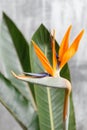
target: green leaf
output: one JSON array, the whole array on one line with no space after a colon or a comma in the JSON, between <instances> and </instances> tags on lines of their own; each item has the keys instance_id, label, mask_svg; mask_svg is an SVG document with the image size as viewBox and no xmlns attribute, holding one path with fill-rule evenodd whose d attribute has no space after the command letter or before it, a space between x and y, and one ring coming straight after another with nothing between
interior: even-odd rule
<instances>
[{"instance_id":1,"label":"green leaf","mask_svg":"<svg viewBox=\"0 0 87 130\"><path fill-rule=\"evenodd\" d=\"M67 92L65 94L66 97L65 97L64 98L64 103L62 104L66 104L68 100L68 105L67 103L68 106L64 105L63 108L63 110L64 114L67 108L68 108L67 112L68 111L66 114L68 115L64 115L63 118L64 119L66 120L63 120L63 126L64 130L68 130L69 118L69 114L70 100L70 95L67 95L68 94L71 92L71 83L66 79L59 76L55 77L52 77L48 76L50 77L46 76L48 77L37 78L26 76L23 75L25 74L17 76L14 72L12 72L13 76L18 79L28 82L35 84L40 85L44 87L50 87L46 89L50 90L50 88L53 88L62 89L63 92L65 88L65 92ZM51 117L49 118L53 119L52 116L51 112L52 114L52 108L49 107L49 109ZM51 106L51 102L49 102L50 104ZM50 93L47 94L50 95ZM68 96L68 99L66 98L67 97ZM49 96L48 99L50 99ZM64 118L67 117L66 119ZM51 121L52 123L52 120Z\"/></svg>"},{"instance_id":2,"label":"green leaf","mask_svg":"<svg viewBox=\"0 0 87 130\"><path fill-rule=\"evenodd\" d=\"M43 130L62 130L63 128L63 119L62 121L64 99L64 90L57 89L51 88L45 88L40 86L35 85L35 94L38 108L39 120L40 124L40 128ZM49 60L52 65L52 55L50 41L50 35L48 31L44 26L45 25L41 25L37 31L35 33L32 38L37 44L44 53ZM30 52L31 66L32 72L37 72L35 73L44 72L44 70L34 51L32 44L30 46ZM70 97L70 111L69 126L69 130L76 130L75 119L73 104L72 99L72 94ZM70 77L69 70L67 65L67 63L61 72L61 76L65 77L65 78L70 80ZM73 129L71 126L72 123Z\"/></svg>"},{"instance_id":3,"label":"green leaf","mask_svg":"<svg viewBox=\"0 0 87 130\"><path fill-rule=\"evenodd\" d=\"M3 97L1 97L1 100L1 101L6 108L11 112L14 113L13 116L16 117L18 112L19 112L17 119L19 122L26 123L24 124L27 129L28 125L31 125L32 130L33 129L35 129L35 127L32 128L33 124L37 126L38 124L36 117L32 112L33 111L27 110L31 108L32 108L35 113L36 109L36 104L34 98L34 88L32 84L31 88L32 87L31 89L28 84L23 82L21 82L15 79L14 78L11 74L11 70L13 70L17 72L28 71L30 70L29 55L29 48L28 44L25 39L21 33L17 28L16 26L9 17L4 14L3 15L3 21L1 25L0 32L0 64L1 68L0 70L6 78L1 79L0 86L2 81L3 88L4 87L8 89L8 86L9 88L8 98L9 97L10 99L10 94L12 99L12 97L11 93L13 92L14 93L15 91L15 96L12 102L10 102L10 107L9 104L5 101L7 101L6 98L7 97L4 89L4 91L2 91L0 95L0 97L2 93L3 92ZM20 99L16 99L16 100L19 100L16 105L17 105L18 105L18 108L22 108L17 110L17 106L15 108L15 98L17 98L16 97ZM23 104L21 106L21 102L20 98L22 97L24 98ZM16 91L18 93L19 91L20 95L16 95ZM21 116L22 111L23 111L24 113L23 115L24 117ZM25 107L21 107L23 106L25 101ZM29 111L31 112L27 114L27 111ZM11 82L11 85L8 82L8 81ZM11 87L9 87L10 86L8 85L13 86ZM27 120L26 121L26 122L23 121ZM27 106L26 104L27 101ZM21 111L18 110L23 110ZM25 118L27 119L22 119ZM32 115L32 119L31 117ZM0 90L1 91L1 88ZM19 102L19 105L18 104ZM30 123L31 121L31 124ZM30 126L29 127L30 129Z\"/></svg>"},{"instance_id":4,"label":"green leaf","mask_svg":"<svg viewBox=\"0 0 87 130\"><path fill-rule=\"evenodd\" d=\"M3 14L3 21L1 26L0 35L0 58L2 65L2 71L7 78L12 81L12 82L16 87L26 98L30 100L29 94L28 94L30 90L33 96L32 98L34 98L34 89L33 85L30 85L30 89L29 91L28 84L25 84L21 82L14 80L11 74L11 70L14 70L20 72L25 71L29 72L31 71L30 64L29 49L28 42L27 42L22 34L10 18L4 13Z\"/></svg>"},{"instance_id":5,"label":"green leaf","mask_svg":"<svg viewBox=\"0 0 87 130\"><path fill-rule=\"evenodd\" d=\"M13 42L15 48L17 53L23 69L25 71L30 71L30 66L29 53L29 49L28 42L27 42L22 34L13 22L4 12L3 14L3 18L8 29Z\"/></svg>"},{"instance_id":6,"label":"green leaf","mask_svg":"<svg viewBox=\"0 0 87 130\"><path fill-rule=\"evenodd\" d=\"M38 123L38 119L37 114L31 104L31 102L28 102L30 101L26 99L15 87L11 82L0 73L0 100L1 102L8 110L15 118L24 129L25 130L34 130L38 129L39 130Z\"/></svg>"}]
</instances>

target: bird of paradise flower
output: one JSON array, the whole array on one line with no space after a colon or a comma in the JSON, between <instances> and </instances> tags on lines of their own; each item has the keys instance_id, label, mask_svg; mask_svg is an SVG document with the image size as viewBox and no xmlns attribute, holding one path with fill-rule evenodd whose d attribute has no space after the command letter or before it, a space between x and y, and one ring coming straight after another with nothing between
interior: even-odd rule
<instances>
[{"instance_id":1,"label":"bird of paradise flower","mask_svg":"<svg viewBox=\"0 0 87 130\"><path fill-rule=\"evenodd\" d=\"M79 44L84 32L84 30L81 31L72 43L70 47L69 46L69 41L70 33L72 26L70 25L65 34L60 45L60 47L58 53L56 52L55 47L55 31L53 31L52 38L51 42L52 48L53 65L51 66L49 61L42 51L41 50L34 41L32 41L34 48L35 51L37 56L42 64L43 68L44 66L45 72L36 74L37 73L28 73L24 72L23 75L21 75L17 76L13 71L12 73L16 78L26 81L32 82L37 84L41 84L41 80L40 82L39 77L40 79L44 77L52 77L52 79L56 78L60 80L64 81L66 90L64 103L63 116L63 121L66 125L66 121L68 114L69 97L70 96L71 88L71 84L68 80L61 77L60 77L59 73L60 71L64 66L71 58L76 52L78 48ZM31 79L33 80L28 80ZM45 83L45 78L44 81ZM55 87L57 87L56 85ZM36 79L38 80L35 80Z\"/></svg>"}]
</instances>

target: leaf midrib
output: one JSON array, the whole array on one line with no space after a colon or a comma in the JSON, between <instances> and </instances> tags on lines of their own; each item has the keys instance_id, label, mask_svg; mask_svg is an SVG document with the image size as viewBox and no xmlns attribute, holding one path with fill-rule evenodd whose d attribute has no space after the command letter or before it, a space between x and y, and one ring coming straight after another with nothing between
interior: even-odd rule
<instances>
[{"instance_id":1,"label":"leaf midrib","mask_svg":"<svg viewBox=\"0 0 87 130\"><path fill-rule=\"evenodd\" d=\"M53 117L52 107L51 96L50 88L48 87L47 86L47 90L48 102L49 110L50 118L51 130L54 130L54 126ZM47 46L45 44L45 55L47 58Z\"/></svg>"},{"instance_id":2,"label":"leaf midrib","mask_svg":"<svg viewBox=\"0 0 87 130\"><path fill-rule=\"evenodd\" d=\"M53 116L52 108L51 95L50 89L51 88L47 87L47 92L48 100L49 110L50 118L51 130L55 130L54 129Z\"/></svg>"}]
</instances>

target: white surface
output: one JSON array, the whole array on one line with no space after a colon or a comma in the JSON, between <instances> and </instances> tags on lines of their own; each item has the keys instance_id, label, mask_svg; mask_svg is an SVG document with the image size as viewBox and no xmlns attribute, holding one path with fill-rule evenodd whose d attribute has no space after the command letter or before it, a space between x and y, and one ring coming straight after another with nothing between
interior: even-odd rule
<instances>
[{"instance_id":1,"label":"white surface","mask_svg":"<svg viewBox=\"0 0 87 130\"><path fill-rule=\"evenodd\" d=\"M71 41L70 39L71 42L74 38L83 27L85 30L85 34L83 38L79 47L78 53L75 56L70 62L70 66L72 74L73 94L74 103L75 107L76 118L77 124L77 130L87 130L87 124L86 126L87 118L87 70L87 0L60 0L52 0L54 1L48 0L0 0L0 22L1 20L2 11L3 11L9 15L15 22L20 29L29 41L33 33L41 23L44 23L49 30L54 29L52 28L56 29L57 34L56 35L56 40L60 42L67 28L71 23L73 26L71 34ZM21 130L14 119L12 118L5 108L4 110L2 105L0 105L0 130Z\"/></svg>"}]
</instances>

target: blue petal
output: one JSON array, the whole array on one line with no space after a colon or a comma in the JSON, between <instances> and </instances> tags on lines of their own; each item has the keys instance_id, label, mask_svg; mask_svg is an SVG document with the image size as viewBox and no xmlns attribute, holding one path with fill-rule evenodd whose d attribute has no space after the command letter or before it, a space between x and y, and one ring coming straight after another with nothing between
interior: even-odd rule
<instances>
[{"instance_id":1,"label":"blue petal","mask_svg":"<svg viewBox=\"0 0 87 130\"><path fill-rule=\"evenodd\" d=\"M30 76L36 78L40 78L48 76L51 76L49 74L44 72L45 73L31 73L23 72L23 74L27 75L25 76Z\"/></svg>"}]
</instances>

